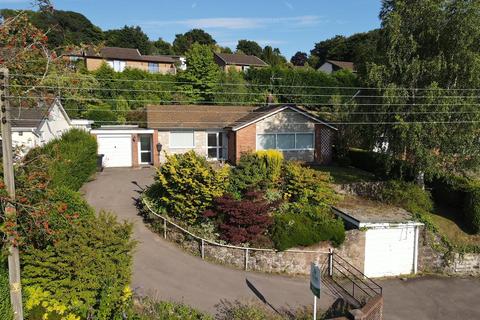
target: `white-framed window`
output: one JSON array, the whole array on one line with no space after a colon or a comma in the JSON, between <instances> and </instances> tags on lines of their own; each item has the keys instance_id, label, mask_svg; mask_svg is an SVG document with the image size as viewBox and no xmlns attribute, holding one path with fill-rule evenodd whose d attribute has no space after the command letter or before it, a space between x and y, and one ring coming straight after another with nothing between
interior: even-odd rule
<instances>
[{"instance_id":1,"label":"white-framed window","mask_svg":"<svg viewBox=\"0 0 480 320\"><path fill-rule=\"evenodd\" d=\"M106 62L108 63L108 64L114 71L119 72L123 72L126 66L126 62L121 60L110 60Z\"/></svg>"},{"instance_id":2,"label":"white-framed window","mask_svg":"<svg viewBox=\"0 0 480 320\"><path fill-rule=\"evenodd\" d=\"M314 150L314 133L306 133L273 133L257 134L257 150L265 150L269 149L286 150L286 151L291 150L293 151L298 150Z\"/></svg>"},{"instance_id":3,"label":"white-framed window","mask_svg":"<svg viewBox=\"0 0 480 320\"><path fill-rule=\"evenodd\" d=\"M148 65L148 71L151 73L158 73L159 71L159 65L160 64L156 63L149 62Z\"/></svg>"},{"instance_id":4,"label":"white-framed window","mask_svg":"<svg viewBox=\"0 0 480 320\"><path fill-rule=\"evenodd\" d=\"M222 160L226 159L226 136L224 132L207 132L207 158L213 160Z\"/></svg>"},{"instance_id":5,"label":"white-framed window","mask_svg":"<svg viewBox=\"0 0 480 320\"><path fill-rule=\"evenodd\" d=\"M194 131L171 131L170 134L170 148L194 148L195 146Z\"/></svg>"}]
</instances>

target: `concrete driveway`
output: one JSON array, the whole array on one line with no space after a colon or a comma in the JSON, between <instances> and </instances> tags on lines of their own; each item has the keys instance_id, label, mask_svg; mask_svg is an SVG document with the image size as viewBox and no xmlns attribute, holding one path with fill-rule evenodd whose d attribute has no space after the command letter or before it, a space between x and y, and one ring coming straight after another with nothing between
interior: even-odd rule
<instances>
[{"instance_id":1,"label":"concrete driveway","mask_svg":"<svg viewBox=\"0 0 480 320\"><path fill-rule=\"evenodd\" d=\"M133 286L140 294L154 295L159 298L184 302L207 312L215 313L217 304L223 299L231 301L236 300L258 300L259 293L275 309L311 305L313 299L308 286L308 279L264 274L241 271L209 263L185 253L180 249L152 232L145 226L134 205L134 201L141 189L153 182L154 169L149 168L141 169L108 169L97 175L96 179L85 185L83 191L88 202L96 209L112 211L120 218L134 222L134 237L140 242L134 255ZM384 287L385 309L385 320L407 319L480 319L480 307L478 303L480 295L480 281L476 279L438 278L419 278L406 281L396 280L387 280L379 282ZM336 297L326 289L320 302L320 307L325 310L333 303ZM247 279L254 286L254 291L247 285Z\"/></svg>"}]
</instances>

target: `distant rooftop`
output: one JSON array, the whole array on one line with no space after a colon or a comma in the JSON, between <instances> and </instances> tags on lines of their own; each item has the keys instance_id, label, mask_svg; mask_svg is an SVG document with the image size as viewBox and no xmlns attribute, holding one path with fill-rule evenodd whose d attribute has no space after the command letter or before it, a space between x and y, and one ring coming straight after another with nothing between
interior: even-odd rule
<instances>
[{"instance_id":1,"label":"distant rooftop","mask_svg":"<svg viewBox=\"0 0 480 320\"><path fill-rule=\"evenodd\" d=\"M268 66L268 64L259 58L255 56L252 55L238 54L216 53L215 54L216 56L226 64L229 65L233 65L256 66Z\"/></svg>"},{"instance_id":2,"label":"distant rooftop","mask_svg":"<svg viewBox=\"0 0 480 320\"><path fill-rule=\"evenodd\" d=\"M347 70L354 72L355 72L355 67L353 62L346 61L330 60L327 59L326 62L328 62L342 69Z\"/></svg>"},{"instance_id":3,"label":"distant rooftop","mask_svg":"<svg viewBox=\"0 0 480 320\"><path fill-rule=\"evenodd\" d=\"M139 61L149 62L170 63L174 63L179 59L175 59L173 56L161 55L143 55L136 49L132 48L110 47L102 47L97 53L94 49L89 49L84 52L75 52L70 54L73 56L84 56L93 58L114 59L122 60Z\"/></svg>"}]
</instances>

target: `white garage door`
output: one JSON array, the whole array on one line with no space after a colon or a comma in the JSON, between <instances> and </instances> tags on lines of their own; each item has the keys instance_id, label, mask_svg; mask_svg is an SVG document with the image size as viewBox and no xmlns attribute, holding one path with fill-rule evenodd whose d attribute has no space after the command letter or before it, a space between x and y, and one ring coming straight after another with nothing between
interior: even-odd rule
<instances>
[{"instance_id":1,"label":"white garage door","mask_svg":"<svg viewBox=\"0 0 480 320\"><path fill-rule=\"evenodd\" d=\"M366 276L371 277L394 276L405 274L409 274L414 271L415 247L416 236L415 235L415 227L410 227L375 229L370 229L366 231L365 260L364 272Z\"/></svg>"},{"instance_id":2,"label":"white garage door","mask_svg":"<svg viewBox=\"0 0 480 320\"><path fill-rule=\"evenodd\" d=\"M98 149L98 154L104 154L103 161L103 165L106 167L132 167L132 148L131 135L125 134L118 134L116 135L113 134L109 135L97 135Z\"/></svg>"}]
</instances>

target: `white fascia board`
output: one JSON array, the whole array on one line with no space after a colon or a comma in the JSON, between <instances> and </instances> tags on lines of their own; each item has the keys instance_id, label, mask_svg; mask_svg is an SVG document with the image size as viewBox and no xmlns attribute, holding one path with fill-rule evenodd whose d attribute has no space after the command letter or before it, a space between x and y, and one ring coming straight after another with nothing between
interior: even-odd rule
<instances>
[{"instance_id":1,"label":"white fascia board","mask_svg":"<svg viewBox=\"0 0 480 320\"><path fill-rule=\"evenodd\" d=\"M107 129L95 129L90 131L91 134L140 134L153 134L155 130L151 129L121 129L117 130Z\"/></svg>"},{"instance_id":2,"label":"white fascia board","mask_svg":"<svg viewBox=\"0 0 480 320\"><path fill-rule=\"evenodd\" d=\"M393 229L397 228L414 227L423 226L424 224L419 222L409 221L410 222L396 223L368 223L370 222L364 223L362 221L359 225L359 228L376 229Z\"/></svg>"}]
</instances>

